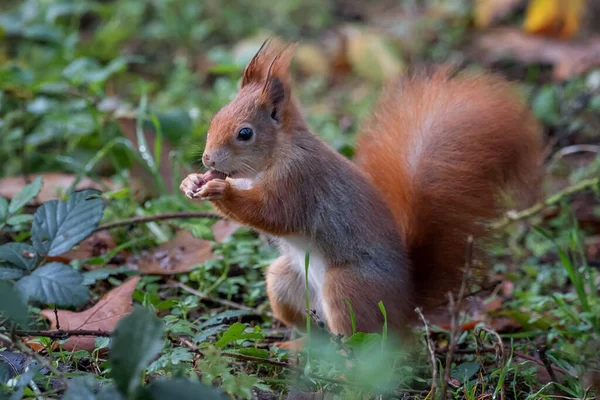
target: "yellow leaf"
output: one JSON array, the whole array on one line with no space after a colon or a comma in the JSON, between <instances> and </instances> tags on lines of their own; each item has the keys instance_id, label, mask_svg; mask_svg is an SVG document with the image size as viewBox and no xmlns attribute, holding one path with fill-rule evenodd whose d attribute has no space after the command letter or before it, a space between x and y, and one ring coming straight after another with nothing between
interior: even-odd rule
<instances>
[{"instance_id":1,"label":"yellow leaf","mask_svg":"<svg viewBox=\"0 0 600 400\"><path fill-rule=\"evenodd\" d=\"M528 7L524 24L524 28L526 32L548 36L559 37L566 39L573 37L578 31L585 4L585 0L532 0Z\"/></svg>"}]
</instances>

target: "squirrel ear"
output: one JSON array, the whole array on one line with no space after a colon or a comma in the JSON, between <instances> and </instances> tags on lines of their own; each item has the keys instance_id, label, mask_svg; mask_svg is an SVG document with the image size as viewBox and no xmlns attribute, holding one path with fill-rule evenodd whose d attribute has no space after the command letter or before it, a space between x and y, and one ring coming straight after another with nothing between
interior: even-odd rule
<instances>
[{"instance_id":1,"label":"squirrel ear","mask_svg":"<svg viewBox=\"0 0 600 400\"><path fill-rule=\"evenodd\" d=\"M285 85L291 81L288 69L295 45L287 45L283 46L278 43L273 43L272 39L267 39L262 45L258 51L245 68L241 83L242 88L247 85L253 83L267 85L271 77L278 77Z\"/></svg>"},{"instance_id":2,"label":"squirrel ear","mask_svg":"<svg viewBox=\"0 0 600 400\"><path fill-rule=\"evenodd\" d=\"M277 122L281 122L281 116L284 102L286 98L286 89L282 81L277 77L271 77L265 85L263 92L263 96L267 106L271 107L270 112L270 117Z\"/></svg>"},{"instance_id":3,"label":"squirrel ear","mask_svg":"<svg viewBox=\"0 0 600 400\"><path fill-rule=\"evenodd\" d=\"M263 43L257 52L253 57L246 67L244 71L241 83L241 87L245 86L252 82L261 82L264 78L266 74L268 67L270 49L269 45L272 39L268 38Z\"/></svg>"}]
</instances>

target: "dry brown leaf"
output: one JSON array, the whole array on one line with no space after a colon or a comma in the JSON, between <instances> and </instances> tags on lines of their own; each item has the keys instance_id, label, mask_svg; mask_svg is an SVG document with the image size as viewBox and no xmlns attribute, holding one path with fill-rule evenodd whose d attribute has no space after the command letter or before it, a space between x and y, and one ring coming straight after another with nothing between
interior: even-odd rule
<instances>
[{"instance_id":1,"label":"dry brown leaf","mask_svg":"<svg viewBox=\"0 0 600 400\"><path fill-rule=\"evenodd\" d=\"M506 58L511 58L526 64L535 63L541 63L554 65L553 75L556 80L563 80L584 73L593 68L600 66L600 37L596 36L580 41L563 41L558 39L530 36L518 30L507 28L481 35L477 39L477 45L485 62L490 63Z\"/></svg>"},{"instance_id":2,"label":"dry brown leaf","mask_svg":"<svg viewBox=\"0 0 600 400\"><path fill-rule=\"evenodd\" d=\"M55 199L60 198L76 179L76 175L72 174L54 173L43 173L43 186L40 193L32 202L32 204L38 204ZM24 177L9 177L0 179L0 196L10 199L16 195L27 183ZM105 188L114 189L114 184L108 179L102 179L99 183L85 177L80 180L76 188L77 190L90 189L96 189L101 190ZM32 175L27 178L33 181L37 175Z\"/></svg>"},{"instance_id":3,"label":"dry brown leaf","mask_svg":"<svg viewBox=\"0 0 600 400\"><path fill-rule=\"evenodd\" d=\"M87 238L80 243L74 248L63 254L56 256L48 257L48 261L55 261L69 264L73 260L77 260L98 257L107 253L116 247L116 243L111 234L107 231L98 231ZM92 266L86 266L90 269L94 269ZM101 265L94 267L102 267Z\"/></svg>"},{"instance_id":4,"label":"dry brown leaf","mask_svg":"<svg viewBox=\"0 0 600 400\"><path fill-rule=\"evenodd\" d=\"M75 312L58 310L58 316L61 330L99 330L112 332L115 328L118 322L132 311L132 295L140 278L138 277L131 277L121 285L108 292L91 308L82 312ZM63 349L70 351L81 350L93 351L95 348L95 337L91 336L72 336L62 345ZM51 322L51 329L57 329L57 325L54 310L47 309L41 311L41 315Z\"/></svg>"},{"instance_id":5,"label":"dry brown leaf","mask_svg":"<svg viewBox=\"0 0 600 400\"><path fill-rule=\"evenodd\" d=\"M532 0L529 5L523 27L526 32L567 39L573 37L578 31L580 26L585 5L584 0Z\"/></svg>"},{"instance_id":6,"label":"dry brown leaf","mask_svg":"<svg viewBox=\"0 0 600 400\"><path fill-rule=\"evenodd\" d=\"M474 12L475 23L478 28L486 28L492 26L520 6L526 2L523 0L476 0Z\"/></svg>"},{"instance_id":7,"label":"dry brown leaf","mask_svg":"<svg viewBox=\"0 0 600 400\"><path fill-rule=\"evenodd\" d=\"M145 275L170 275L188 272L196 266L213 257L211 241L196 238L188 231L183 230L178 232L173 240L162 244L155 249L141 257L137 256L132 256L128 263Z\"/></svg>"},{"instance_id":8,"label":"dry brown leaf","mask_svg":"<svg viewBox=\"0 0 600 400\"><path fill-rule=\"evenodd\" d=\"M242 225L234 221L224 220L220 220L215 223L212 228L213 235L216 242L223 242L229 239L236 231L242 227Z\"/></svg>"}]
</instances>

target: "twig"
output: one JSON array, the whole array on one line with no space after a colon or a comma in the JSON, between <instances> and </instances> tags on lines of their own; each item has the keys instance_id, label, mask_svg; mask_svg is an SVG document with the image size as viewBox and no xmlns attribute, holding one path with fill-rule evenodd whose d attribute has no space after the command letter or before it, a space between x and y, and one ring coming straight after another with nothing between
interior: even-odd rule
<instances>
[{"instance_id":1,"label":"twig","mask_svg":"<svg viewBox=\"0 0 600 400\"><path fill-rule=\"evenodd\" d=\"M232 308L249 311L256 315L269 317L270 318L274 317L272 313L268 312L261 311L255 308L250 307L245 305L222 299L216 297L212 297L207 295L184 284L179 282L175 286L204 300L208 300L218 304Z\"/></svg>"},{"instance_id":2,"label":"twig","mask_svg":"<svg viewBox=\"0 0 600 400\"><path fill-rule=\"evenodd\" d=\"M524 210L517 212L510 212L505 215L505 217L492 224L493 229L501 229L516 221L522 220L534 216L546 208L553 206L559 203L563 198L588 189L596 187L600 185L600 178L589 178L581 181L564 189L545 199L544 201Z\"/></svg>"},{"instance_id":3,"label":"twig","mask_svg":"<svg viewBox=\"0 0 600 400\"><path fill-rule=\"evenodd\" d=\"M7 343L15 347L23 353L28 355L32 357L41 365L46 368L55 375L58 379L63 379L64 377L63 373L61 372L55 367L48 360L26 346L22 341L18 340L14 340L4 334L0 333L0 341Z\"/></svg>"},{"instance_id":4,"label":"twig","mask_svg":"<svg viewBox=\"0 0 600 400\"><path fill-rule=\"evenodd\" d=\"M128 219L104 224L97 227L94 232L111 229L117 227L141 223L170 219L193 218L218 219L224 219L219 215L214 213L204 212L174 212L172 213L168 213L146 216L135 217Z\"/></svg>"},{"instance_id":5,"label":"twig","mask_svg":"<svg viewBox=\"0 0 600 400\"><path fill-rule=\"evenodd\" d=\"M469 236L467 239L467 243L465 263L462 280L456 303L451 292L448 293L449 301L449 308L451 316L451 330L449 340L448 351L446 355L446 359L444 373L441 385L440 399L445 400L447 393L447 388L450 376L453 352L456 345L458 333L458 320L466 292L467 282L469 280L471 273L473 253L473 237Z\"/></svg>"},{"instance_id":6,"label":"twig","mask_svg":"<svg viewBox=\"0 0 600 400\"><path fill-rule=\"evenodd\" d=\"M475 337L479 348L483 348L483 342L481 339L481 331L485 332L494 337L496 342L494 348L496 359L500 358L500 364L501 369L504 369L506 365L506 361L505 350L502 339L497 332L483 326L478 328L475 332ZM501 400L505 400L505 388L504 381L502 381L500 389L500 396Z\"/></svg>"},{"instance_id":7,"label":"twig","mask_svg":"<svg viewBox=\"0 0 600 400\"><path fill-rule=\"evenodd\" d=\"M54 311L56 323L56 329L59 330L60 330L60 323L58 314L58 310L56 305L54 305Z\"/></svg>"},{"instance_id":8,"label":"twig","mask_svg":"<svg viewBox=\"0 0 600 400\"><path fill-rule=\"evenodd\" d=\"M13 332L16 336L23 337L31 336L34 337L47 337L52 339L59 340L65 339L74 336L84 336L107 337L111 336L112 332L99 330L17 330Z\"/></svg>"},{"instance_id":9,"label":"twig","mask_svg":"<svg viewBox=\"0 0 600 400\"><path fill-rule=\"evenodd\" d=\"M417 307L415 310L418 314L424 325L426 333L426 339L428 351L429 351L432 365L432 381L431 385L430 392L434 397L437 386L437 380L438 370L437 361L435 356L434 345L431 338L431 334L429 326L426 319L423 314L420 308Z\"/></svg>"},{"instance_id":10,"label":"twig","mask_svg":"<svg viewBox=\"0 0 600 400\"><path fill-rule=\"evenodd\" d=\"M557 383L559 382L553 369L552 370L552 365L549 360L546 353L546 347L539 347L538 346L537 351L540 357L540 359L543 363L545 368L553 382Z\"/></svg>"}]
</instances>

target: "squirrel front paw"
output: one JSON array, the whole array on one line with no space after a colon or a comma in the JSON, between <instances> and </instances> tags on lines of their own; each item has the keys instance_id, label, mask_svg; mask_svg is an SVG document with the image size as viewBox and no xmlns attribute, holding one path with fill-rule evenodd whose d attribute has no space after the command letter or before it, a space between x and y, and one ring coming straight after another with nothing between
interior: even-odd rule
<instances>
[{"instance_id":1,"label":"squirrel front paw","mask_svg":"<svg viewBox=\"0 0 600 400\"><path fill-rule=\"evenodd\" d=\"M199 192L197 193L197 197L207 200L213 201L222 199L224 195L230 184L228 181L221 179L215 179L209 181L203 185Z\"/></svg>"},{"instance_id":2,"label":"squirrel front paw","mask_svg":"<svg viewBox=\"0 0 600 400\"><path fill-rule=\"evenodd\" d=\"M216 179L225 179L226 176L222 173L214 170L210 170L204 174L198 174L196 173L190 174L184 179L180 185L180 189L185 195L191 199L196 199L199 197L199 193L204 186L209 182Z\"/></svg>"}]
</instances>

